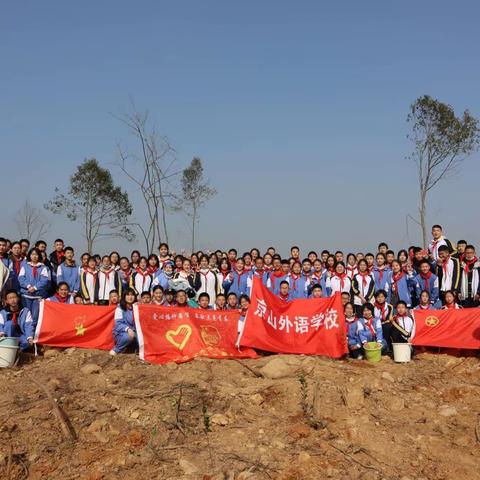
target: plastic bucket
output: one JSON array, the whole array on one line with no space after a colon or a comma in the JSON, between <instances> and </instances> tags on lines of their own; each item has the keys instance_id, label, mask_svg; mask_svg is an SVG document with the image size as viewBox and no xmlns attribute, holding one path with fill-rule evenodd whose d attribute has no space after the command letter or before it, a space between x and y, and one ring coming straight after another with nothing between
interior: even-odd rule
<instances>
[{"instance_id":1,"label":"plastic bucket","mask_svg":"<svg viewBox=\"0 0 480 480\"><path fill-rule=\"evenodd\" d=\"M381 358L382 345L377 343L378 342L368 342L364 345L365 359L373 363L380 362Z\"/></svg>"},{"instance_id":2,"label":"plastic bucket","mask_svg":"<svg viewBox=\"0 0 480 480\"><path fill-rule=\"evenodd\" d=\"M19 341L18 338L14 337L1 337L0 340L0 346L17 346L19 345Z\"/></svg>"},{"instance_id":3,"label":"plastic bucket","mask_svg":"<svg viewBox=\"0 0 480 480\"><path fill-rule=\"evenodd\" d=\"M393 351L393 357L395 362L400 363L405 363L411 361L411 352L412 354L411 344L407 343L392 343Z\"/></svg>"},{"instance_id":4,"label":"plastic bucket","mask_svg":"<svg viewBox=\"0 0 480 480\"><path fill-rule=\"evenodd\" d=\"M0 368L8 368L12 367L15 363L16 358L19 347L16 345L5 345L5 341L0 344Z\"/></svg>"}]
</instances>

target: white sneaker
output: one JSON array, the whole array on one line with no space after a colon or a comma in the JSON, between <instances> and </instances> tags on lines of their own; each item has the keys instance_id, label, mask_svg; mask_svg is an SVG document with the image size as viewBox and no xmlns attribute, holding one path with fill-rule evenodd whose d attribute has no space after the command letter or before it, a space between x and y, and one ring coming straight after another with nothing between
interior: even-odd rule
<instances>
[{"instance_id":1,"label":"white sneaker","mask_svg":"<svg viewBox=\"0 0 480 480\"><path fill-rule=\"evenodd\" d=\"M117 352L112 349L112 350L109 351L109 355L112 356L116 356L117 354Z\"/></svg>"}]
</instances>

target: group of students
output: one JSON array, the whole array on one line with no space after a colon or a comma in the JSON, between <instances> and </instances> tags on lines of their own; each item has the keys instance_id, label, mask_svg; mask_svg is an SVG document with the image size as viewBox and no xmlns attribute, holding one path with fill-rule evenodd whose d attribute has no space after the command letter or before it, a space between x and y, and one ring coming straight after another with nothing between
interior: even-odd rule
<instances>
[{"instance_id":1,"label":"group of students","mask_svg":"<svg viewBox=\"0 0 480 480\"><path fill-rule=\"evenodd\" d=\"M192 253L189 257L172 253L164 242L160 245L158 254L143 256L135 249L127 259L115 252L102 256L84 253L77 264L74 250L58 238L54 243L54 250L47 256L47 244L40 239L32 248L26 238L14 243L0 237L0 286L2 306L0 313L0 336L19 336L21 348L27 349L32 343L41 300L89 305L116 305L113 356L137 341L132 312L133 303L138 302L166 306L189 306L203 309L238 310L245 314L255 276L284 302L300 298L319 298L341 293L346 315L349 348L352 356L361 357L365 342L378 341L387 351L392 342L408 341L413 329L413 321L409 313L410 309L471 308L480 306L479 264L474 246L461 239L455 247L444 237L441 225L434 225L428 250L413 246L396 254L384 242L380 243L375 254L332 252L324 250L319 254L313 250L303 259L297 246L291 247L289 259L282 258L272 246L261 256L259 249L254 248L240 256L236 250Z\"/></svg>"}]
</instances>

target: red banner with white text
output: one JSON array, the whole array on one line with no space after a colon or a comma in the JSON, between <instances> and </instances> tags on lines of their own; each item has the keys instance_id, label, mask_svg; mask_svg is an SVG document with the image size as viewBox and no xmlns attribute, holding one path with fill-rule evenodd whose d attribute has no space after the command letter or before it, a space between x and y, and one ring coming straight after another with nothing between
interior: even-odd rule
<instances>
[{"instance_id":1,"label":"red banner with white text","mask_svg":"<svg viewBox=\"0 0 480 480\"><path fill-rule=\"evenodd\" d=\"M335 358L339 358L348 353L345 331L345 321L340 293L328 298L314 299L299 299L289 302L283 301L264 286L258 279L254 278L251 297L251 303L246 316L244 328L240 340L240 345L272 352L323 355Z\"/></svg>"},{"instance_id":2,"label":"red banner with white text","mask_svg":"<svg viewBox=\"0 0 480 480\"><path fill-rule=\"evenodd\" d=\"M36 343L59 347L78 347L82 348L110 350L114 344L112 333L114 322L115 306L98 306L67 304L63 304L51 301L42 301L40 305L40 311L34 339Z\"/></svg>"},{"instance_id":3,"label":"red banner with white text","mask_svg":"<svg viewBox=\"0 0 480 480\"><path fill-rule=\"evenodd\" d=\"M238 349L235 345L238 333L238 326L239 312L233 312L187 308L161 307L152 305L136 304L134 308L134 315L140 349L140 358L151 363L163 364L169 362L183 363L198 357L205 357L222 359L235 358L257 358L255 351L249 348Z\"/></svg>"},{"instance_id":4,"label":"red banner with white text","mask_svg":"<svg viewBox=\"0 0 480 480\"><path fill-rule=\"evenodd\" d=\"M414 310L415 328L415 334L412 340L412 345L467 349L480 349L480 308L471 308L467 309L431 310Z\"/></svg>"}]
</instances>

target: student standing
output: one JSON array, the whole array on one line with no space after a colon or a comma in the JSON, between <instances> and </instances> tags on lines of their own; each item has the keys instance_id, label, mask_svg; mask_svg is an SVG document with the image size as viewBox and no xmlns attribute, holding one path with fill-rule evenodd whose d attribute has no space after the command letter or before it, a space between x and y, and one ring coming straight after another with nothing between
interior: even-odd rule
<instances>
[{"instance_id":1,"label":"student standing","mask_svg":"<svg viewBox=\"0 0 480 480\"><path fill-rule=\"evenodd\" d=\"M57 281L60 285L61 282L66 282L68 286L70 294L74 296L80 289L80 272L79 268L76 264L74 258L74 252L73 248L68 246L64 250L64 259L62 263L58 266L57 271Z\"/></svg>"},{"instance_id":2,"label":"student standing","mask_svg":"<svg viewBox=\"0 0 480 480\"><path fill-rule=\"evenodd\" d=\"M33 320L33 327L37 324L39 312L39 303L41 299L47 298L50 286L50 274L48 269L40 260L40 252L35 247L28 253L26 261L22 265L18 278L21 290L22 303L31 313Z\"/></svg>"},{"instance_id":3,"label":"student standing","mask_svg":"<svg viewBox=\"0 0 480 480\"><path fill-rule=\"evenodd\" d=\"M326 287L328 296L333 296L335 293L340 292L351 293L351 281L348 277L345 272L345 266L343 262L336 263L334 274L327 279L326 283Z\"/></svg>"},{"instance_id":4,"label":"student standing","mask_svg":"<svg viewBox=\"0 0 480 480\"><path fill-rule=\"evenodd\" d=\"M80 272L80 292L83 298L84 303L93 305L97 303L97 299L96 295L97 291L98 271L97 271L95 258L92 256L88 258L87 264L87 268L83 268Z\"/></svg>"},{"instance_id":5,"label":"student standing","mask_svg":"<svg viewBox=\"0 0 480 480\"><path fill-rule=\"evenodd\" d=\"M466 245L464 252L463 259L461 266L460 290L459 299L463 307L466 308L478 307L480 304L480 263L475 254L475 249L473 245Z\"/></svg>"},{"instance_id":6,"label":"student standing","mask_svg":"<svg viewBox=\"0 0 480 480\"><path fill-rule=\"evenodd\" d=\"M372 303L375 292L375 282L373 276L369 273L367 261L363 259L358 262L358 272L353 276L352 283L352 290L354 297L354 303L358 317L360 316L362 311L362 306L368 303Z\"/></svg>"}]
</instances>

